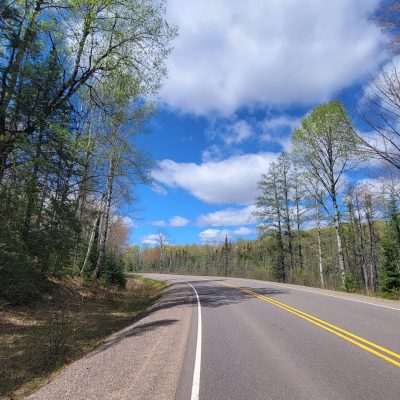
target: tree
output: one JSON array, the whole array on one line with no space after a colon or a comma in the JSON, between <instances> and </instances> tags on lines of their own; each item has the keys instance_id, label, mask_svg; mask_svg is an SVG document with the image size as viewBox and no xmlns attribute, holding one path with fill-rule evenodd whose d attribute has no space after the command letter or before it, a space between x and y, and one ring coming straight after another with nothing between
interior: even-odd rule
<instances>
[{"instance_id":1,"label":"tree","mask_svg":"<svg viewBox=\"0 0 400 400\"><path fill-rule=\"evenodd\" d=\"M399 212L397 206L397 201L392 195L389 203L388 220L385 226L384 236L382 240L382 262L379 280L379 287L382 292L392 294L398 292L400 289L400 256L399 227Z\"/></svg>"},{"instance_id":2,"label":"tree","mask_svg":"<svg viewBox=\"0 0 400 400\"><path fill-rule=\"evenodd\" d=\"M283 214L285 198L282 193L278 164L272 163L267 174L264 174L259 184L260 194L257 198L256 203L256 209L255 216L260 220L260 229L263 234L267 233L272 227L272 231L277 243L278 253L275 265L274 272L276 279L282 281L286 281L285 253L283 237L283 224L284 218Z\"/></svg>"},{"instance_id":3,"label":"tree","mask_svg":"<svg viewBox=\"0 0 400 400\"><path fill-rule=\"evenodd\" d=\"M394 57L393 60L385 65L375 79L369 84L362 100L359 112L362 118L370 128L372 132L368 134L357 134L363 146L363 151L368 154L382 159L395 168L400 170L400 131L399 127L400 111L400 74L398 60ZM389 0L382 3L375 16L375 21L388 35L390 47L394 54L398 55L400 48L400 0Z\"/></svg>"},{"instance_id":4,"label":"tree","mask_svg":"<svg viewBox=\"0 0 400 400\"><path fill-rule=\"evenodd\" d=\"M226 235L225 234L224 246L223 244L222 250L223 260L223 264L224 276L228 276L229 274L229 265L231 261L230 258L231 246L228 240L228 236Z\"/></svg>"},{"instance_id":5,"label":"tree","mask_svg":"<svg viewBox=\"0 0 400 400\"><path fill-rule=\"evenodd\" d=\"M357 147L358 141L355 135L350 121L346 114L344 107L338 102L333 101L319 106L314 109L309 116L305 117L302 122L301 127L294 132L293 139L297 158L301 163L321 184L328 194L332 202L336 235L339 264L339 269L343 286L345 283L345 265L341 232L341 214L338 201L338 188L344 173L349 169Z\"/></svg>"},{"instance_id":6,"label":"tree","mask_svg":"<svg viewBox=\"0 0 400 400\"><path fill-rule=\"evenodd\" d=\"M290 267L291 273L294 269L295 265L294 259L293 242L292 226L291 207L291 194L292 190L291 173L291 161L287 153L283 152L279 157L278 162L279 181L284 201L283 206L283 211L286 235L287 235L287 241L288 249L290 260Z\"/></svg>"},{"instance_id":7,"label":"tree","mask_svg":"<svg viewBox=\"0 0 400 400\"><path fill-rule=\"evenodd\" d=\"M170 43L177 31L165 19L165 5L163 1L143 0L35 0L19 1L3 0L0 6L0 220L0 250L7 254L6 273L11 275L19 260L23 260L24 268L42 272L40 276L82 273L85 277L95 272L99 277L109 267L115 272L120 262L114 239L110 234L119 200L123 195L126 199L136 182L146 181L149 163L130 139L130 135L138 132L142 122L152 109L147 100L157 91L165 73L165 60L170 50Z\"/></svg>"},{"instance_id":8,"label":"tree","mask_svg":"<svg viewBox=\"0 0 400 400\"><path fill-rule=\"evenodd\" d=\"M101 99L96 91L96 82L104 81L117 72L135 76L140 84L142 93L152 94L156 91L165 72L164 61L170 49L169 43L176 33L175 28L168 25L164 18L165 10L163 2L140 0L67 0L66 2L37 0L29 0L24 2L7 1L6 7L2 10L4 33L0 35L0 45L5 51L0 53L0 184L6 171L10 166L9 157L16 147L20 140L24 140L49 123L49 119L60 109L73 102L73 98L85 87L95 103L101 106ZM51 86L41 84L43 73L38 73L38 67L54 62L61 72Z\"/></svg>"},{"instance_id":9,"label":"tree","mask_svg":"<svg viewBox=\"0 0 400 400\"><path fill-rule=\"evenodd\" d=\"M327 212L328 211L325 204L326 193L321 186L320 180L308 172L304 172L303 176L305 184L305 191L307 198L307 208L311 211L311 215L307 215L312 222L315 222L317 235L318 263L318 267L320 282L320 286L324 288L326 287L323 261L321 232L323 215L323 211Z\"/></svg>"}]
</instances>

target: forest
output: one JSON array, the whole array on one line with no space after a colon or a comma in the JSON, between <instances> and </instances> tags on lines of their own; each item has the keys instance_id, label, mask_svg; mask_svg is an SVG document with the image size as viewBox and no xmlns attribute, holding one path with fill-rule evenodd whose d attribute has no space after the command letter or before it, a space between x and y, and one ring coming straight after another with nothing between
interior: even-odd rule
<instances>
[{"instance_id":1,"label":"forest","mask_svg":"<svg viewBox=\"0 0 400 400\"><path fill-rule=\"evenodd\" d=\"M165 64L176 29L165 21L165 3L137 0L110 1L106 0L34 0L22 1L2 0L0 8L0 296L13 304L26 303L37 297L47 277L79 276L109 284L124 285L123 265L120 259L127 234L127 227L117 210L121 200L130 201L135 184L148 182L150 159L136 148L134 136L141 132L143 123L153 112L154 108L150 99L157 91L166 73Z\"/></svg>"}]
</instances>

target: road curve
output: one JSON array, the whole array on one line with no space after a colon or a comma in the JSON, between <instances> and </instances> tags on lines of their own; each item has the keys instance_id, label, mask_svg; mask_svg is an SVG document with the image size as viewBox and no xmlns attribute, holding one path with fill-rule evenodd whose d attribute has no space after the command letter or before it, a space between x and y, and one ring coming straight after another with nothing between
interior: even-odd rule
<instances>
[{"instance_id":1,"label":"road curve","mask_svg":"<svg viewBox=\"0 0 400 400\"><path fill-rule=\"evenodd\" d=\"M168 281L170 286L148 316L107 339L101 347L66 368L48 384L28 398L34 400L264 400L400 400L400 303L298 286L235 278L145 274L151 278Z\"/></svg>"},{"instance_id":2,"label":"road curve","mask_svg":"<svg viewBox=\"0 0 400 400\"><path fill-rule=\"evenodd\" d=\"M286 400L290 399L341 400L398 400L400 396L400 303L307 288L246 279L150 274L152 278L167 280L173 285L189 282L195 289L200 299L202 318L201 364L199 382L199 400L230 400L257 399ZM199 322L195 311L192 318L192 330L187 347L176 396L177 400L190 399L196 353L196 332Z\"/></svg>"}]
</instances>

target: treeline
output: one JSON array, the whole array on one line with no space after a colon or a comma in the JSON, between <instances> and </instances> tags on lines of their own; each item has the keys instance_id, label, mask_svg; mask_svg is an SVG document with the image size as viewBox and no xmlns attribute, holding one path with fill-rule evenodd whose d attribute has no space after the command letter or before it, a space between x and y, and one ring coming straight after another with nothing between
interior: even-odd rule
<instances>
[{"instance_id":1,"label":"treeline","mask_svg":"<svg viewBox=\"0 0 400 400\"><path fill-rule=\"evenodd\" d=\"M156 92L165 73L164 64L175 29L166 24L164 2L145 0L35 0L19 1L3 0L0 5L0 287L0 295L12 302L23 301L38 291L37 281L50 275L78 274L123 285L120 257L126 230L116 211L118 200L129 195L129 185L147 179L148 161L135 149L131 136L139 131L141 123L151 111L147 98Z\"/></svg>"},{"instance_id":2,"label":"treeline","mask_svg":"<svg viewBox=\"0 0 400 400\"><path fill-rule=\"evenodd\" d=\"M128 258L136 257L138 266L146 270L248 276L352 291L356 290L368 293L379 292L395 296L400 294L400 217L399 206L400 192L396 181L400 168L400 132L398 128L400 124L400 76L393 66L393 70L384 72L375 92L369 92L368 112L366 120L375 131L373 141L356 131L342 104L335 101L318 106L302 120L300 126L292 133L292 151L282 153L261 178L254 213L258 220L259 240L230 243L227 238L223 246L189 246L179 247L160 245L158 249L145 249L138 253L131 249ZM382 163L387 172L382 187L378 188L364 181L356 181L352 172L367 167L371 162Z\"/></svg>"}]
</instances>

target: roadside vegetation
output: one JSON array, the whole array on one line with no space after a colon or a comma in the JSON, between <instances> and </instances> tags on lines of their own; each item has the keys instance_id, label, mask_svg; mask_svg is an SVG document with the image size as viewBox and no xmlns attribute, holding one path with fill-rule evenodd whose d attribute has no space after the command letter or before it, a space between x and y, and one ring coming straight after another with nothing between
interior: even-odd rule
<instances>
[{"instance_id":1,"label":"roadside vegetation","mask_svg":"<svg viewBox=\"0 0 400 400\"><path fill-rule=\"evenodd\" d=\"M152 302L161 288L152 282L126 278L122 256L132 220L118 214L119 203L132 200L136 183L148 182L151 163L135 146L135 136L143 131L143 123L153 111L153 105L148 99L155 95L165 74L165 64L176 29L166 23L164 3L144 0L33 0L21 1L5 0L0 3L0 374L0 396L14 392L22 385L21 394L46 376L91 349L110 333L126 325Z\"/></svg>"},{"instance_id":2,"label":"roadside vegetation","mask_svg":"<svg viewBox=\"0 0 400 400\"><path fill-rule=\"evenodd\" d=\"M47 295L37 303L10 308L4 303L0 304L0 358L1 362L0 383L0 398L21 399L42 384L53 374L63 367L96 347L110 334L134 322L157 299L165 285L160 282L134 276L127 279L126 289L109 288L84 284L79 278L59 280L53 279L47 282Z\"/></svg>"}]
</instances>

